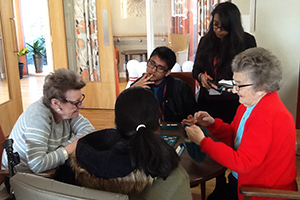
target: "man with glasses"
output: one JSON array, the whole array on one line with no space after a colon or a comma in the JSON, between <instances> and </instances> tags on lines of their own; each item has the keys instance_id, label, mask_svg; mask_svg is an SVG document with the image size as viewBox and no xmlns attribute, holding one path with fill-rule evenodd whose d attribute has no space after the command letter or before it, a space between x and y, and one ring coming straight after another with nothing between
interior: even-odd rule
<instances>
[{"instance_id":1,"label":"man with glasses","mask_svg":"<svg viewBox=\"0 0 300 200\"><path fill-rule=\"evenodd\" d=\"M190 114L194 113L195 110L197 110L197 106L194 95L189 85L181 80L176 78L170 75L172 69L176 62L176 56L174 52L167 47L163 46L161 47L157 47L152 53L147 63L147 72L130 86L135 87L140 86L149 89L153 92L157 99L160 105L161 120L167 122L180 122L184 119Z\"/></svg>"}]
</instances>

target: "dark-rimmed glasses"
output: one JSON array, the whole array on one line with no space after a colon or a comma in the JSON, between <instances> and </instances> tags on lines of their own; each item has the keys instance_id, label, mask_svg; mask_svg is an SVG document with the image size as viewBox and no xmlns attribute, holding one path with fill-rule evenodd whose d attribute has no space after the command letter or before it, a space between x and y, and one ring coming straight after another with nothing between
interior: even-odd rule
<instances>
[{"instance_id":1,"label":"dark-rimmed glasses","mask_svg":"<svg viewBox=\"0 0 300 200\"><path fill-rule=\"evenodd\" d=\"M216 23L213 23L213 29L215 30L220 29L221 31L225 31L225 29L223 27Z\"/></svg>"},{"instance_id":2,"label":"dark-rimmed glasses","mask_svg":"<svg viewBox=\"0 0 300 200\"><path fill-rule=\"evenodd\" d=\"M240 89L241 88L249 86L252 86L254 84L247 84L241 85L237 85L233 79L232 84L234 88L235 86L236 91L239 91Z\"/></svg>"},{"instance_id":3,"label":"dark-rimmed glasses","mask_svg":"<svg viewBox=\"0 0 300 200\"><path fill-rule=\"evenodd\" d=\"M155 61L154 61L150 59L149 61L148 59L147 65L149 68L154 69L154 66L159 73L164 73L162 72L169 71L165 69L165 66L160 65L156 65Z\"/></svg>"},{"instance_id":4,"label":"dark-rimmed glasses","mask_svg":"<svg viewBox=\"0 0 300 200\"><path fill-rule=\"evenodd\" d=\"M78 101L73 101L65 99L64 101L67 103L69 103L76 106L78 109L78 105L81 105L83 102L85 98L85 96L83 93L82 96L80 100Z\"/></svg>"}]
</instances>

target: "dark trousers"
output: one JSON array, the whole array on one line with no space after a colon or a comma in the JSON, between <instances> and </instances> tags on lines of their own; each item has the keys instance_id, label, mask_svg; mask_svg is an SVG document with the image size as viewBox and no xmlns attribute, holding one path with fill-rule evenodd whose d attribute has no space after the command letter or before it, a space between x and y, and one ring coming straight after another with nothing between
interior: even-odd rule
<instances>
[{"instance_id":1,"label":"dark trousers","mask_svg":"<svg viewBox=\"0 0 300 200\"><path fill-rule=\"evenodd\" d=\"M226 181L225 176L221 177L221 176L216 178L218 178L216 181L216 187L212 194L209 195L207 199L208 200L238 200L238 192L237 179L230 173L228 176L228 183L226 183Z\"/></svg>"},{"instance_id":2,"label":"dark trousers","mask_svg":"<svg viewBox=\"0 0 300 200\"><path fill-rule=\"evenodd\" d=\"M238 184L237 180L232 174L231 172L228 176L229 181L227 185L228 185L228 191L230 194L231 199L230 197L230 199L234 200L238 200Z\"/></svg>"}]
</instances>

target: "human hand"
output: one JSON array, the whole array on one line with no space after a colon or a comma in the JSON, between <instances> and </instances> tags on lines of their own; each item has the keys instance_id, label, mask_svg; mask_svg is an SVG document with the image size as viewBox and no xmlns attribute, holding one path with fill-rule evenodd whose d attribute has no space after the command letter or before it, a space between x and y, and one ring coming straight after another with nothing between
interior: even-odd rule
<instances>
[{"instance_id":1,"label":"human hand","mask_svg":"<svg viewBox=\"0 0 300 200\"><path fill-rule=\"evenodd\" d=\"M190 115L186 118L188 119L183 119L181 123L183 126L185 124L192 125L196 123L196 118L195 120L194 116Z\"/></svg>"},{"instance_id":2,"label":"human hand","mask_svg":"<svg viewBox=\"0 0 300 200\"><path fill-rule=\"evenodd\" d=\"M207 127L213 124L214 122L214 118L210 116L207 112L203 111L198 111L200 112L196 112L194 115L195 124L197 124L201 126Z\"/></svg>"},{"instance_id":3,"label":"human hand","mask_svg":"<svg viewBox=\"0 0 300 200\"><path fill-rule=\"evenodd\" d=\"M74 152L77 146L78 140L86 135L87 134L84 134L82 135L75 140L71 143L66 146L65 145L65 149L68 153L68 155L69 155Z\"/></svg>"},{"instance_id":4,"label":"human hand","mask_svg":"<svg viewBox=\"0 0 300 200\"><path fill-rule=\"evenodd\" d=\"M203 87L207 89L210 89L211 88L211 84L208 82L213 80L213 79L209 74L208 76L206 72L204 75L203 73L200 77L200 81Z\"/></svg>"},{"instance_id":5,"label":"human hand","mask_svg":"<svg viewBox=\"0 0 300 200\"><path fill-rule=\"evenodd\" d=\"M141 87L149 89L151 89L149 85L150 84L154 84L154 82L150 80L150 79L154 76L147 73L146 73L139 79L141 80L137 81L134 85L131 86L134 87Z\"/></svg>"},{"instance_id":6,"label":"human hand","mask_svg":"<svg viewBox=\"0 0 300 200\"><path fill-rule=\"evenodd\" d=\"M187 126L186 125L185 130L189 139L193 142L198 145L200 145L201 141L205 138L205 136L200 127L196 125L190 125L192 126Z\"/></svg>"}]
</instances>

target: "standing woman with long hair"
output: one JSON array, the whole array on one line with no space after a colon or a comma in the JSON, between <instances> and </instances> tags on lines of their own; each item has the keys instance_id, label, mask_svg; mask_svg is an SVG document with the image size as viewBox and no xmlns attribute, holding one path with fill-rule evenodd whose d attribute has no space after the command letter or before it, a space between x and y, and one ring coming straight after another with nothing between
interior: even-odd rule
<instances>
[{"instance_id":1,"label":"standing woman with long hair","mask_svg":"<svg viewBox=\"0 0 300 200\"><path fill-rule=\"evenodd\" d=\"M241 22L241 15L237 6L230 2L225 2L217 5L211 14L212 16L212 20L209 27L209 30L205 36L201 38L197 51L195 61L193 68L193 76L201 85L200 91L198 99L199 109L208 112L213 117L222 119L224 122L229 123L233 120L237 109L239 105L239 99L237 94L224 92L220 94L211 87L212 83L217 84L221 79L232 80L233 74L231 67L231 63L235 55L249 48L256 47L256 41L254 37L244 31ZM225 173L216 178L216 187L213 193L208 198L208 200L213 199L222 199L221 189L226 182Z\"/></svg>"},{"instance_id":2,"label":"standing woman with long hair","mask_svg":"<svg viewBox=\"0 0 300 200\"><path fill-rule=\"evenodd\" d=\"M235 4L228 2L217 4L216 8L212 12L212 20L210 24L208 33L203 37L201 39L197 50L194 67L193 68L193 76L201 85L201 87L198 102L200 109L209 112L214 117L220 118L225 122L229 123L233 120L236 110L239 105L237 94L227 93L223 93L218 95L212 91L211 85L210 81L216 83L222 79L231 80L233 75L231 68L231 63L234 56L246 49L256 47L256 42L254 37L244 31L241 22L240 11Z\"/></svg>"}]
</instances>

